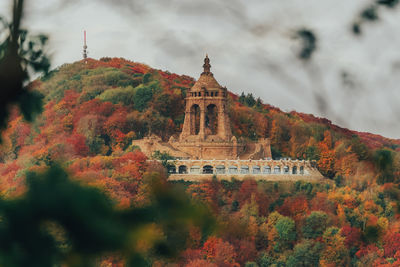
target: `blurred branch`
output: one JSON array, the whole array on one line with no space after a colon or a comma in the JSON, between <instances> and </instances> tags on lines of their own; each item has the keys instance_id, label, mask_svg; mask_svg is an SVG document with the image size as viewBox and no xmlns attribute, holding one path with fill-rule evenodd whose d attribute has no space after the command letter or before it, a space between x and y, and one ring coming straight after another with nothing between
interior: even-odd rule
<instances>
[{"instance_id":1,"label":"blurred branch","mask_svg":"<svg viewBox=\"0 0 400 267\"><path fill-rule=\"evenodd\" d=\"M317 48L317 39L315 34L310 30L304 28L297 31L295 37L300 39L302 44L300 51L298 55L299 58L306 61L310 60Z\"/></svg>"},{"instance_id":2,"label":"blurred branch","mask_svg":"<svg viewBox=\"0 0 400 267\"><path fill-rule=\"evenodd\" d=\"M361 35L362 33L362 26L367 23L370 22L374 22L379 21L380 17L379 14L382 8L393 9L398 6L399 2L399 0L376 0L375 2L371 4L361 11L352 26L352 30L353 34L357 35Z\"/></svg>"},{"instance_id":3,"label":"blurred branch","mask_svg":"<svg viewBox=\"0 0 400 267\"><path fill-rule=\"evenodd\" d=\"M304 70L312 83L311 87L317 109L324 115L328 115L331 117L336 119L339 123L343 123L343 121L333 110L330 105L329 97L324 85L323 76L318 67L313 63L312 58L316 51L318 47L317 45L318 39L315 33L311 30L305 28L301 28L295 32L294 38L300 39L300 47L297 58L302 62L304 66Z\"/></svg>"},{"instance_id":4,"label":"blurred branch","mask_svg":"<svg viewBox=\"0 0 400 267\"><path fill-rule=\"evenodd\" d=\"M5 38L0 44L0 131L5 128L8 118L11 106L15 105L19 106L21 112L28 121L32 120L35 114L41 112L41 96L39 93L30 91L27 84L29 81L29 73L47 73L50 66L49 58L43 53L43 49L47 42L47 37L42 35L38 36L29 36L26 30L20 29L23 13L24 0L14 0L12 23L7 23L3 17L1 20Z\"/></svg>"}]
</instances>

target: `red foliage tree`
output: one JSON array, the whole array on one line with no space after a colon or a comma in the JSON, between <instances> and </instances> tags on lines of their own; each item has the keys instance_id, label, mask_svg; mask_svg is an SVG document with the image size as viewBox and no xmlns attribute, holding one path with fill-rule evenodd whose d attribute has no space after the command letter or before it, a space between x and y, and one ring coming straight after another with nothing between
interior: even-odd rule
<instances>
[{"instance_id":1,"label":"red foliage tree","mask_svg":"<svg viewBox=\"0 0 400 267\"><path fill-rule=\"evenodd\" d=\"M212 262L222 267L231 267L240 266L235 262L236 254L234 248L229 242L226 242L219 238L215 237L211 237L203 244L203 252L207 260Z\"/></svg>"},{"instance_id":2,"label":"red foliage tree","mask_svg":"<svg viewBox=\"0 0 400 267\"><path fill-rule=\"evenodd\" d=\"M290 197L286 198L282 206L278 208L278 212L283 215L292 217L296 222L298 222L305 216L309 213L308 203L307 198L303 195L298 195L300 196Z\"/></svg>"},{"instance_id":3,"label":"red foliage tree","mask_svg":"<svg viewBox=\"0 0 400 267\"><path fill-rule=\"evenodd\" d=\"M398 250L399 252L400 246L400 233L394 232L396 233L390 232L385 235L383 242L384 253L385 257L393 257Z\"/></svg>"},{"instance_id":4,"label":"red foliage tree","mask_svg":"<svg viewBox=\"0 0 400 267\"><path fill-rule=\"evenodd\" d=\"M344 242L347 248L356 247L358 247L361 243L361 230L358 228L353 227L349 226L343 226L340 231L341 235L346 238Z\"/></svg>"},{"instance_id":5,"label":"red foliage tree","mask_svg":"<svg viewBox=\"0 0 400 267\"><path fill-rule=\"evenodd\" d=\"M73 146L74 149L76 154L84 157L88 155L89 151L89 149L87 145L86 144L86 137L80 134L76 133L72 135L65 141Z\"/></svg>"},{"instance_id":6,"label":"red foliage tree","mask_svg":"<svg viewBox=\"0 0 400 267\"><path fill-rule=\"evenodd\" d=\"M219 266L214 263L208 262L207 260L201 259L196 259L191 261L184 267L217 267Z\"/></svg>"},{"instance_id":7,"label":"red foliage tree","mask_svg":"<svg viewBox=\"0 0 400 267\"><path fill-rule=\"evenodd\" d=\"M251 196L257 194L257 183L255 180L251 179L246 179L248 180L244 180L238 192L237 199L241 206L246 203L246 202L251 200Z\"/></svg>"},{"instance_id":8,"label":"red foliage tree","mask_svg":"<svg viewBox=\"0 0 400 267\"><path fill-rule=\"evenodd\" d=\"M369 244L371 245L368 245L359 249L356 253L356 256L359 258L361 258L371 253L377 253L379 252L379 248L374 244Z\"/></svg>"},{"instance_id":9,"label":"red foliage tree","mask_svg":"<svg viewBox=\"0 0 400 267\"><path fill-rule=\"evenodd\" d=\"M244 266L247 261L252 261L256 258L257 254L257 252L254 241L244 240L240 240L239 239L238 244L235 244L236 252L236 259L240 266Z\"/></svg>"}]
</instances>

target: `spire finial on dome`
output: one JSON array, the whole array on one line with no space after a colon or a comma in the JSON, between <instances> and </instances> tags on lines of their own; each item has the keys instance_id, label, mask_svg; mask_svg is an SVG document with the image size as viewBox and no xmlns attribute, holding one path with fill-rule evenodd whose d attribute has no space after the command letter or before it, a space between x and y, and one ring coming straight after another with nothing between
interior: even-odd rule
<instances>
[{"instance_id":1,"label":"spire finial on dome","mask_svg":"<svg viewBox=\"0 0 400 267\"><path fill-rule=\"evenodd\" d=\"M203 66L204 70L202 74L212 75L211 71L209 70L211 69L210 60L208 57L208 54L206 54L206 56L204 60L204 64Z\"/></svg>"}]
</instances>

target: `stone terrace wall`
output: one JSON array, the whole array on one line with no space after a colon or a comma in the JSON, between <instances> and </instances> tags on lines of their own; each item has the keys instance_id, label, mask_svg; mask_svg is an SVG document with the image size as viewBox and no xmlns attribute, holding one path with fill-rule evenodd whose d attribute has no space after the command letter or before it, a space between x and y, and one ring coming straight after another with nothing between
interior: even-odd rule
<instances>
[{"instance_id":1,"label":"stone terrace wall","mask_svg":"<svg viewBox=\"0 0 400 267\"><path fill-rule=\"evenodd\" d=\"M300 160L267 160L262 160L180 160L170 161L169 163L175 166L170 168L169 167L170 180L201 181L210 179L215 175L220 180L230 180L233 178L240 180L251 178L258 180L283 181L311 180L315 181L324 179L320 172L315 168L313 162Z\"/></svg>"},{"instance_id":2,"label":"stone terrace wall","mask_svg":"<svg viewBox=\"0 0 400 267\"><path fill-rule=\"evenodd\" d=\"M285 174L277 175L272 174L270 175L242 175L220 174L215 174L217 180L224 180L231 181L233 178L240 181L248 179L253 179L259 181L298 181L300 180L313 182L326 180L323 176L319 175L283 175ZM211 180L214 174L173 174L169 176L168 180L173 181L180 181L180 180L184 181L199 182L204 181Z\"/></svg>"}]
</instances>

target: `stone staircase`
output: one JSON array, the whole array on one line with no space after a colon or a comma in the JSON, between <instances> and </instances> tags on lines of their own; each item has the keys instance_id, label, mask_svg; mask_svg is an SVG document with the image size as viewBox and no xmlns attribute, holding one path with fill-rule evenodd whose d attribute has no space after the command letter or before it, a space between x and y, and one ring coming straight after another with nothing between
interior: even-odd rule
<instances>
[{"instance_id":1,"label":"stone staircase","mask_svg":"<svg viewBox=\"0 0 400 267\"><path fill-rule=\"evenodd\" d=\"M246 145L246 149L244 153L239 156L240 159L260 159L264 158L264 152L263 145L259 143L251 143Z\"/></svg>"}]
</instances>

